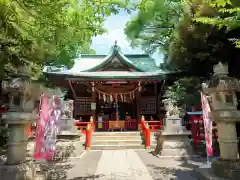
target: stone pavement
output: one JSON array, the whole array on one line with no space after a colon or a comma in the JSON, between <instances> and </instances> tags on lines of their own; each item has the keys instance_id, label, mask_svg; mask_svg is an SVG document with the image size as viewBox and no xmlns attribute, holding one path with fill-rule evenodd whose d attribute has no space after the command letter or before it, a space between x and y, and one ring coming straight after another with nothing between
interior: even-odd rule
<instances>
[{"instance_id":1,"label":"stone pavement","mask_svg":"<svg viewBox=\"0 0 240 180\"><path fill-rule=\"evenodd\" d=\"M192 177L192 170L202 165L205 160L201 159L197 159L179 160L171 158L164 158L155 156L151 153L146 150L106 150L104 151L93 151L87 152L80 158L77 157L68 159L68 162L56 164L54 168L54 179L59 180L197 180Z\"/></svg>"}]
</instances>

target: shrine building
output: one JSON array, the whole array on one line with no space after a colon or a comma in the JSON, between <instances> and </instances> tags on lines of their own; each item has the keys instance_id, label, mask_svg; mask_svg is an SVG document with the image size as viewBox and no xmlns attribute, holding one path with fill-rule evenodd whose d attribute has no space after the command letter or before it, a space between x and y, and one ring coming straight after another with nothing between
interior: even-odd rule
<instances>
[{"instance_id":1,"label":"shrine building","mask_svg":"<svg viewBox=\"0 0 240 180\"><path fill-rule=\"evenodd\" d=\"M124 55L121 51L119 46L115 43L108 55L82 55L76 59L72 68L67 70L65 69L60 70L52 67L47 67L44 71L48 78L57 86L67 89L66 99L74 99L74 119L87 122L90 118L92 116L97 125L96 130L115 130L119 129L130 130L137 130L142 115L144 115L146 120L153 120L158 121L164 116L164 112L161 112L161 105L159 100L162 94L164 83L164 74L155 63L155 60L146 54L134 54Z\"/></svg>"}]
</instances>

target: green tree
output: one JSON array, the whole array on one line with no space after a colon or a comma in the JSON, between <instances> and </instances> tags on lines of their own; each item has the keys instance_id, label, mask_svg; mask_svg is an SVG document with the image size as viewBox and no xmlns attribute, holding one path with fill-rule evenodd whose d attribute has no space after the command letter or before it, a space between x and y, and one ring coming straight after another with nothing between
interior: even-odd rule
<instances>
[{"instance_id":1,"label":"green tree","mask_svg":"<svg viewBox=\"0 0 240 180\"><path fill-rule=\"evenodd\" d=\"M9 73L14 72L17 65L24 64L29 68L29 72L36 79L45 64L52 65L64 65L69 67L74 63L70 61L80 53L93 52L90 49L91 41L92 37L105 32L103 25L105 18L113 13L116 13L121 7L125 7L125 1L109 0L54 0L40 0L36 1L26 0L0 0L0 55L0 79L2 79Z\"/></svg>"},{"instance_id":2,"label":"green tree","mask_svg":"<svg viewBox=\"0 0 240 180\"><path fill-rule=\"evenodd\" d=\"M227 31L238 29L240 28L240 7L239 9L240 4L238 1L234 0L213 0L209 2L206 4L217 12L218 16L209 17L205 16L196 16L195 20L198 22L206 24L208 24L216 26L220 29L227 29ZM236 37L233 37L229 39L233 42L238 46L236 47L240 47L240 40L235 38Z\"/></svg>"},{"instance_id":3,"label":"green tree","mask_svg":"<svg viewBox=\"0 0 240 180\"><path fill-rule=\"evenodd\" d=\"M129 39L133 47L140 47L144 50L151 53L156 52L154 51L166 52L168 48L169 43L173 36L173 31L175 28L175 26L183 16L185 11L183 10L187 7L187 3L183 0L142 0L136 7L138 11L137 16L133 18L130 22L128 22L125 29L125 33Z\"/></svg>"},{"instance_id":4,"label":"green tree","mask_svg":"<svg viewBox=\"0 0 240 180\"><path fill-rule=\"evenodd\" d=\"M212 74L213 65L220 61L229 64L230 75L235 76L239 76L237 69L239 49L236 48L233 40L236 40L240 38L240 28L232 24L237 24L238 19L233 17L233 14L229 13L231 10L229 9L239 9L237 8L233 8L228 4L224 3L224 4L216 5L217 1L211 1L211 4L207 3L210 1L196 0L192 0L191 7L191 12L190 16L185 16L180 22L175 30L175 37L171 44L169 48L169 58L167 62L168 67L186 72L192 76L203 76L208 77ZM230 24L228 23L224 24L228 18L232 20ZM224 9L222 6L224 5Z\"/></svg>"},{"instance_id":5,"label":"green tree","mask_svg":"<svg viewBox=\"0 0 240 180\"><path fill-rule=\"evenodd\" d=\"M164 96L169 100L175 105L176 105L180 108L184 109L186 108L190 108L199 104L200 102L200 85L201 81L200 78L192 77L185 78L187 77L183 78L181 78L173 83L174 84L170 86L166 89L165 94Z\"/></svg>"}]
</instances>

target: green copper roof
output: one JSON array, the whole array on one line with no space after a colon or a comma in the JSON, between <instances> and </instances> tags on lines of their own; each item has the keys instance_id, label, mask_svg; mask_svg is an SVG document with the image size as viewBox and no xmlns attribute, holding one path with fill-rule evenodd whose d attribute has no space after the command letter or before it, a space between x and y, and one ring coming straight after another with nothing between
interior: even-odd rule
<instances>
[{"instance_id":1,"label":"green copper roof","mask_svg":"<svg viewBox=\"0 0 240 180\"><path fill-rule=\"evenodd\" d=\"M75 58L75 63L73 67L68 71L75 72L89 72L94 71L99 68L103 67L116 57L121 63L139 72L156 72L160 70L155 63L155 60L150 57L149 55L145 54L141 54L133 55L135 54L129 55L124 55L121 51L119 46L115 45L114 45L108 55L87 55L85 54L80 57L76 59Z\"/></svg>"},{"instance_id":2,"label":"green copper roof","mask_svg":"<svg viewBox=\"0 0 240 180\"><path fill-rule=\"evenodd\" d=\"M74 66L70 69L66 70L67 69L56 69L52 67L46 67L44 71L45 73L50 75L59 76L63 75L66 78L72 78L74 77L82 79L82 78L87 79L91 78L94 79L118 79L116 78L125 79L134 79L138 78L151 79L157 79L161 78L162 79L165 74L155 63L155 60L150 57L149 55L145 54L137 54L125 55L121 52L120 47L115 44L108 55L88 55L84 54L75 60ZM98 70L103 68L108 64L115 64L117 70L118 65L116 65L116 58L118 63L128 67L133 70L137 72L121 71L118 70L114 71L104 71Z\"/></svg>"}]
</instances>

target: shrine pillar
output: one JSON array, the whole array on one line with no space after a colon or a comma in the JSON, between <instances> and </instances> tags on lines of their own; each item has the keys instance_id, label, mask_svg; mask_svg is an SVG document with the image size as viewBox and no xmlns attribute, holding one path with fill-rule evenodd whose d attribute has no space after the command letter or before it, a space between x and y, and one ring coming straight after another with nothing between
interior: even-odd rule
<instances>
[{"instance_id":1,"label":"shrine pillar","mask_svg":"<svg viewBox=\"0 0 240 180\"><path fill-rule=\"evenodd\" d=\"M140 105L141 91L141 85L142 84L138 83L138 90L136 92L136 115L138 127L138 129L140 129L141 115L140 109Z\"/></svg>"},{"instance_id":2,"label":"shrine pillar","mask_svg":"<svg viewBox=\"0 0 240 180\"><path fill-rule=\"evenodd\" d=\"M156 112L158 118L159 115L159 104L158 91L158 84L156 81L154 85L154 90L156 98Z\"/></svg>"},{"instance_id":3,"label":"shrine pillar","mask_svg":"<svg viewBox=\"0 0 240 180\"><path fill-rule=\"evenodd\" d=\"M93 81L92 86L92 96L91 109L93 121L96 122L96 95L95 84Z\"/></svg>"}]
</instances>

